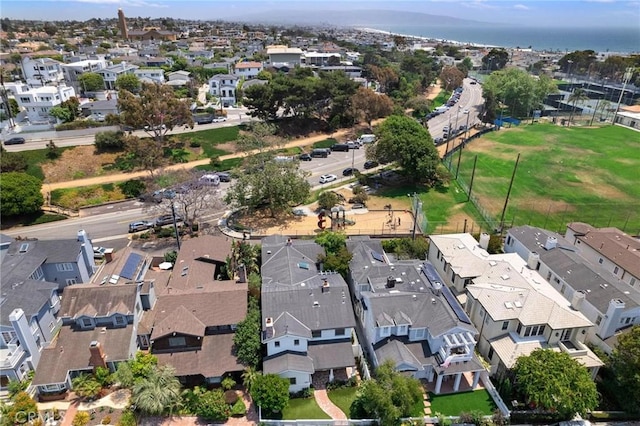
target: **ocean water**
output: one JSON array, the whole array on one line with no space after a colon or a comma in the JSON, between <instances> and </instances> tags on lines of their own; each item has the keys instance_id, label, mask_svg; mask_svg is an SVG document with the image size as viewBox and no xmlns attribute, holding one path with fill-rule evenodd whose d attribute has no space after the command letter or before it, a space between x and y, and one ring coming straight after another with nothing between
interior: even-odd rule
<instances>
[{"instance_id":1,"label":"ocean water","mask_svg":"<svg viewBox=\"0 0 640 426\"><path fill-rule=\"evenodd\" d=\"M504 47L518 47L525 48L530 46L536 50L566 51L585 50L589 49L599 52L640 52L640 27L612 28L583 28L561 27L546 27L542 28L498 26L491 27L457 26L429 26L397 25L393 26L371 25L370 27L379 30L400 34L432 38L437 39Z\"/></svg>"}]
</instances>

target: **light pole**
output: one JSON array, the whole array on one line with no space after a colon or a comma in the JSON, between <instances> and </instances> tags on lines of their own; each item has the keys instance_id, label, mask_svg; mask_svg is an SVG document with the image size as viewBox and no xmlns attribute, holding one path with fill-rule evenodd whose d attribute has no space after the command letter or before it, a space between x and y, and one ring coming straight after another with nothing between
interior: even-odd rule
<instances>
[{"instance_id":1,"label":"light pole","mask_svg":"<svg viewBox=\"0 0 640 426\"><path fill-rule=\"evenodd\" d=\"M421 208L422 204L419 200L418 196L416 192L412 193L414 194L407 194L408 197L412 197L412 213L413 219L412 236L412 240L415 240L416 233L417 227L417 219L418 211L421 211Z\"/></svg>"},{"instance_id":2,"label":"light pole","mask_svg":"<svg viewBox=\"0 0 640 426\"><path fill-rule=\"evenodd\" d=\"M570 84L571 82L571 67L573 63L573 60L568 60L567 63L568 63L567 78L569 81Z\"/></svg>"},{"instance_id":3,"label":"light pole","mask_svg":"<svg viewBox=\"0 0 640 426\"><path fill-rule=\"evenodd\" d=\"M467 116L466 121L464 136L464 138L466 141L469 130L469 122L470 112L469 110L465 110L464 109L463 114Z\"/></svg>"},{"instance_id":4,"label":"light pole","mask_svg":"<svg viewBox=\"0 0 640 426\"><path fill-rule=\"evenodd\" d=\"M624 75L623 85L618 101L615 113L613 119L612 124L615 124L622 100L626 87L627 84L631 78L632 77L633 69L632 67L628 67Z\"/></svg>"}]
</instances>

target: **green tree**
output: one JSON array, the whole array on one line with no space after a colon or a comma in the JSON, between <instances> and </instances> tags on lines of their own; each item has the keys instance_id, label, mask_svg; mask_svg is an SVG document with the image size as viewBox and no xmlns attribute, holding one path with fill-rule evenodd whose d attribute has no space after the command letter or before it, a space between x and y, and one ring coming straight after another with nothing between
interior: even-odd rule
<instances>
[{"instance_id":1,"label":"green tree","mask_svg":"<svg viewBox=\"0 0 640 426\"><path fill-rule=\"evenodd\" d=\"M247 275L253 273L259 273L260 269L260 246L243 241L237 240L233 240L231 246L231 252L226 261L227 273L232 277L236 270L243 264Z\"/></svg>"},{"instance_id":2,"label":"green tree","mask_svg":"<svg viewBox=\"0 0 640 426\"><path fill-rule=\"evenodd\" d=\"M113 382L113 376L111 372L108 368L98 366L94 374L95 379L101 386L105 387L111 385Z\"/></svg>"},{"instance_id":3,"label":"green tree","mask_svg":"<svg viewBox=\"0 0 640 426\"><path fill-rule=\"evenodd\" d=\"M318 197L318 206L320 209L329 210L341 201L337 194L333 191L325 191L320 193Z\"/></svg>"},{"instance_id":4,"label":"green tree","mask_svg":"<svg viewBox=\"0 0 640 426\"><path fill-rule=\"evenodd\" d=\"M425 259L429 246L428 239L421 237L417 237L415 240L411 238L399 238L383 240L382 243L385 252L394 253L398 259Z\"/></svg>"},{"instance_id":5,"label":"green tree","mask_svg":"<svg viewBox=\"0 0 640 426\"><path fill-rule=\"evenodd\" d=\"M78 83L80 88L82 89L83 93L90 92L101 91L105 89L104 83L104 79L100 74L92 72L87 72L89 73L84 73L78 76Z\"/></svg>"},{"instance_id":6,"label":"green tree","mask_svg":"<svg viewBox=\"0 0 640 426\"><path fill-rule=\"evenodd\" d=\"M146 184L142 181L138 179L131 179L124 182L119 183L118 186L124 195L128 198L134 198L138 197L143 194L146 189Z\"/></svg>"},{"instance_id":7,"label":"green tree","mask_svg":"<svg viewBox=\"0 0 640 426\"><path fill-rule=\"evenodd\" d=\"M165 152L162 145L152 140L139 138L136 136L128 135L124 137L124 142L125 150L128 155L128 159L133 166L140 168L149 172L152 179L155 175L156 170L162 167L166 164Z\"/></svg>"},{"instance_id":8,"label":"green tree","mask_svg":"<svg viewBox=\"0 0 640 426\"><path fill-rule=\"evenodd\" d=\"M576 88L571 94L568 99L568 103L572 103L572 107L569 119L568 125L571 125L572 120L576 110L577 104L589 99L586 92L583 88Z\"/></svg>"},{"instance_id":9,"label":"green tree","mask_svg":"<svg viewBox=\"0 0 640 426\"><path fill-rule=\"evenodd\" d=\"M238 324L233 338L235 351L237 359L244 365L250 368L256 369L260 362L262 345L261 342L261 316L259 307L256 299L250 297L246 317Z\"/></svg>"},{"instance_id":10,"label":"green tree","mask_svg":"<svg viewBox=\"0 0 640 426\"><path fill-rule=\"evenodd\" d=\"M140 90L141 82L137 75L129 73L123 74L118 76L115 83L115 87L119 90L126 90L132 93L136 93Z\"/></svg>"},{"instance_id":11,"label":"green tree","mask_svg":"<svg viewBox=\"0 0 640 426\"><path fill-rule=\"evenodd\" d=\"M216 421L226 421L230 415L230 406L225 402L224 393L220 390L211 390L205 392L199 396L195 409L195 414L204 419Z\"/></svg>"},{"instance_id":12,"label":"green tree","mask_svg":"<svg viewBox=\"0 0 640 426\"><path fill-rule=\"evenodd\" d=\"M84 373L76 377L72 381L72 388L75 393L79 396L84 398L93 399L99 395L102 389L102 385L97 381L93 375Z\"/></svg>"},{"instance_id":13,"label":"green tree","mask_svg":"<svg viewBox=\"0 0 640 426\"><path fill-rule=\"evenodd\" d=\"M250 366L249 366L244 369L244 370L242 374L242 378L244 387L250 392L252 387L256 380L256 379L260 373L254 368Z\"/></svg>"},{"instance_id":14,"label":"green tree","mask_svg":"<svg viewBox=\"0 0 640 426\"><path fill-rule=\"evenodd\" d=\"M440 74L439 78L444 84L444 89L449 92L453 91L456 87L461 87L465 76L465 74L455 66L449 66L443 68Z\"/></svg>"},{"instance_id":15,"label":"green tree","mask_svg":"<svg viewBox=\"0 0 640 426\"><path fill-rule=\"evenodd\" d=\"M503 48L492 48L487 55L482 58L482 69L488 69L490 73L491 71L500 70L504 68L508 62L510 57L508 51Z\"/></svg>"},{"instance_id":16,"label":"green tree","mask_svg":"<svg viewBox=\"0 0 640 426\"><path fill-rule=\"evenodd\" d=\"M289 399L289 381L275 374L266 374L257 376L251 389L251 395L257 406L261 407L265 413L274 412L280 412L288 405Z\"/></svg>"},{"instance_id":17,"label":"green tree","mask_svg":"<svg viewBox=\"0 0 640 426\"><path fill-rule=\"evenodd\" d=\"M640 325L635 325L629 332L621 334L618 338L618 342L612 354L612 366L616 379L616 384L620 390L617 394L618 399L622 407L627 411L636 413L640 412L640 407L637 402L640 401Z\"/></svg>"},{"instance_id":18,"label":"green tree","mask_svg":"<svg viewBox=\"0 0 640 426\"><path fill-rule=\"evenodd\" d=\"M372 122L375 119L387 116L393 111L393 102L386 94L378 94L368 88L360 87L355 94L351 96L350 102L353 114L356 118L364 120L371 130Z\"/></svg>"},{"instance_id":19,"label":"green tree","mask_svg":"<svg viewBox=\"0 0 640 426\"><path fill-rule=\"evenodd\" d=\"M67 108L65 108L61 106L53 106L49 111L49 115L59 120L64 123L69 122L74 120L73 115L71 111Z\"/></svg>"},{"instance_id":20,"label":"green tree","mask_svg":"<svg viewBox=\"0 0 640 426\"><path fill-rule=\"evenodd\" d=\"M367 146L367 156L381 163L387 163L394 162L400 168L402 173L412 182L425 182L431 185L435 185L441 180L438 175L439 155L430 135L422 125L410 117L394 115L386 119L377 129L377 142Z\"/></svg>"},{"instance_id":21,"label":"green tree","mask_svg":"<svg viewBox=\"0 0 640 426\"><path fill-rule=\"evenodd\" d=\"M38 409L36 401L32 399L30 395L23 391L16 394L11 400L11 404L5 407L6 411L3 412L0 418L0 426L12 426L26 423L31 418L35 418L38 414Z\"/></svg>"},{"instance_id":22,"label":"green tree","mask_svg":"<svg viewBox=\"0 0 640 426\"><path fill-rule=\"evenodd\" d=\"M591 378L589 372L585 367L565 353L539 349L534 351L528 356L519 357L513 370L516 389L526 398L527 402L543 409L557 411L562 418L570 419L577 413L583 416L589 411L594 410L598 404L598 394L595 384Z\"/></svg>"},{"instance_id":23,"label":"green tree","mask_svg":"<svg viewBox=\"0 0 640 426\"><path fill-rule=\"evenodd\" d=\"M326 230L321 233L317 235L314 241L325 249L326 253L336 254L344 247L346 247L346 236L344 233L336 232Z\"/></svg>"},{"instance_id":24,"label":"green tree","mask_svg":"<svg viewBox=\"0 0 640 426\"><path fill-rule=\"evenodd\" d=\"M33 214L39 211L44 202L43 196L41 192L42 185L42 181L25 173L17 172L12 172L8 173L3 173L0 177L0 213L2 217Z\"/></svg>"},{"instance_id":25,"label":"green tree","mask_svg":"<svg viewBox=\"0 0 640 426\"><path fill-rule=\"evenodd\" d=\"M249 109L248 115L263 120L274 120L277 116L277 112L279 107L279 103L274 92L274 87L269 83L266 84L249 86L244 91L243 105Z\"/></svg>"},{"instance_id":26,"label":"green tree","mask_svg":"<svg viewBox=\"0 0 640 426\"><path fill-rule=\"evenodd\" d=\"M137 381L133 387L131 400L138 410L149 415L160 415L166 412L172 413L179 403L181 387L180 383L174 374L175 370L171 366L153 367L148 376Z\"/></svg>"},{"instance_id":27,"label":"green tree","mask_svg":"<svg viewBox=\"0 0 640 426\"><path fill-rule=\"evenodd\" d=\"M527 117L531 111L539 107L546 96L557 91L557 87L548 76L542 75L537 78L530 75L525 71L517 68L507 68L507 69L495 72L488 77L483 84L483 93L486 99L485 110L494 112L500 101L508 107L508 113L518 117Z\"/></svg>"},{"instance_id":28,"label":"green tree","mask_svg":"<svg viewBox=\"0 0 640 426\"><path fill-rule=\"evenodd\" d=\"M120 110L123 124L127 125L133 128L142 128L156 140L162 142L166 133L177 126L186 126L193 128L193 122L189 104L185 101L179 100L170 86L147 83L143 83L138 97L127 90L121 90L118 99L118 106Z\"/></svg>"},{"instance_id":29,"label":"green tree","mask_svg":"<svg viewBox=\"0 0 640 426\"><path fill-rule=\"evenodd\" d=\"M125 145L124 136L125 138L124 132L120 131L103 131L95 134L95 141L96 151L100 153L104 152L119 151L124 149Z\"/></svg>"},{"instance_id":30,"label":"green tree","mask_svg":"<svg viewBox=\"0 0 640 426\"><path fill-rule=\"evenodd\" d=\"M1 155L0 156L0 170L2 173L15 172L23 172L27 170L28 166L27 160L22 152L7 152L4 147L0 146Z\"/></svg>"}]
</instances>

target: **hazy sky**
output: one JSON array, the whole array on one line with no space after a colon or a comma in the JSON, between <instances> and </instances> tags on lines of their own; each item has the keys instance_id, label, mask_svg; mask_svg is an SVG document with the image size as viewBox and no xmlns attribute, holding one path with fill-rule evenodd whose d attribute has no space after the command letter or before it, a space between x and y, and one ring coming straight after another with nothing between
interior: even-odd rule
<instances>
[{"instance_id":1,"label":"hazy sky","mask_svg":"<svg viewBox=\"0 0 640 426\"><path fill-rule=\"evenodd\" d=\"M86 20L92 18L113 18L117 16L117 9L121 6L127 16L188 18L206 20L242 17L245 13L254 13L269 10L326 10L381 9L414 11L480 21L535 26L619 26L640 28L640 0L504 0L500 1L482 0L413 0L405 1L383 0L345 0L341 1L307 0L280 0L262 1L240 0L80 0L0 0L0 16L17 19L64 20Z\"/></svg>"}]
</instances>

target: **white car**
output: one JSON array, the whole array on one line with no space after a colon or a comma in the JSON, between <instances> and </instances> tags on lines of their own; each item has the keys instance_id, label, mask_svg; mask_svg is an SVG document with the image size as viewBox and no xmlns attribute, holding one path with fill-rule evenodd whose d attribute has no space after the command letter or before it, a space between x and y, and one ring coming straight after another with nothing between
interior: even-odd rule
<instances>
[{"instance_id":1,"label":"white car","mask_svg":"<svg viewBox=\"0 0 640 426\"><path fill-rule=\"evenodd\" d=\"M227 119L224 117L216 117L211 121L214 123L225 122Z\"/></svg>"},{"instance_id":2,"label":"white car","mask_svg":"<svg viewBox=\"0 0 640 426\"><path fill-rule=\"evenodd\" d=\"M319 181L321 185L322 184L327 183L337 180L337 176L333 174L327 174L321 176Z\"/></svg>"}]
</instances>

